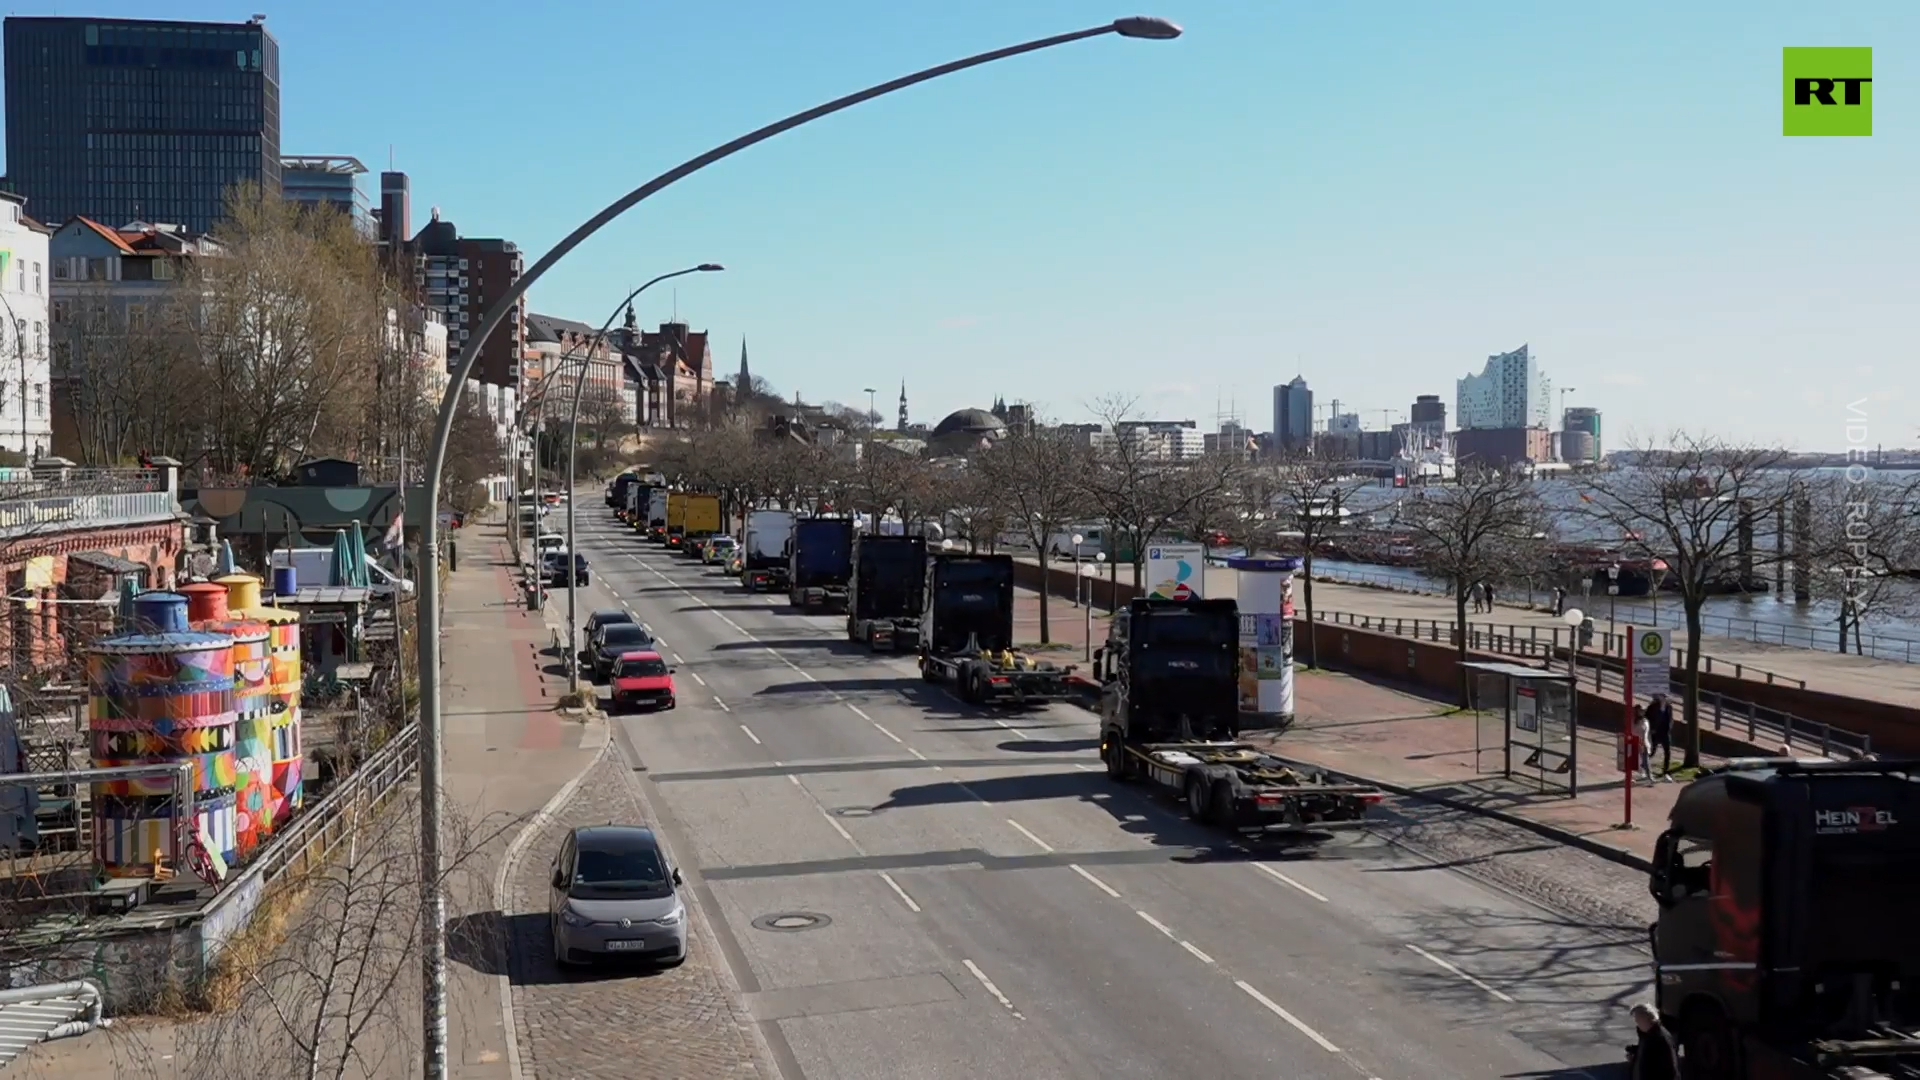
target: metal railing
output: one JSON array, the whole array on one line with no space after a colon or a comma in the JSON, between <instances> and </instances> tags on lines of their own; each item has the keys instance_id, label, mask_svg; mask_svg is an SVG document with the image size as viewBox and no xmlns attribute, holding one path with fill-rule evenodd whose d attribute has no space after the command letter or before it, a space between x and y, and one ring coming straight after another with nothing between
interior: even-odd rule
<instances>
[{"instance_id":1,"label":"metal railing","mask_svg":"<svg viewBox=\"0 0 1920 1080\"><path fill-rule=\"evenodd\" d=\"M165 476L162 470L151 468L81 468L38 469L14 467L0 469L0 499L73 494L108 494L149 492L164 490Z\"/></svg>"},{"instance_id":2,"label":"metal railing","mask_svg":"<svg viewBox=\"0 0 1920 1080\"><path fill-rule=\"evenodd\" d=\"M40 495L30 498L8 499L0 494L0 540L80 529L140 523L172 518L180 512L173 495L165 491L145 491L104 494Z\"/></svg>"},{"instance_id":3,"label":"metal railing","mask_svg":"<svg viewBox=\"0 0 1920 1080\"><path fill-rule=\"evenodd\" d=\"M1821 756L1858 758L1872 752L1871 737L1705 689L1700 692L1701 719L1714 731L1733 730L1749 743L1817 748ZM1573 664L1579 671L1579 684L1597 693L1625 697L1623 662L1615 652L1626 647L1623 638L1611 635L1605 648L1570 650L1558 633L1539 634L1540 627L1468 625L1468 649L1552 663ZM1316 610L1316 621L1420 640L1458 645L1457 624L1448 621L1398 618ZM1635 686L1635 701L1649 700L1656 691L1673 695L1684 688L1684 671L1677 665L1670 670L1669 686L1661 689ZM1780 683L1795 683L1804 690L1804 681L1780 679Z\"/></svg>"},{"instance_id":4,"label":"metal railing","mask_svg":"<svg viewBox=\"0 0 1920 1080\"><path fill-rule=\"evenodd\" d=\"M1827 652L1841 652L1837 626L1810 626L1720 615L1702 611L1703 634L1757 643ZM1443 583L1383 570L1315 565L1313 578L1339 584L1352 584L1420 595L1452 596L1451 589ZM1648 605L1606 596L1570 596L1565 600L1569 606L1582 606L1589 616L1598 616L1598 608L1589 605L1606 605L1614 621L1654 627L1685 629L1685 612L1677 599L1670 605ZM1907 663L1920 662L1920 639L1865 633L1860 635L1860 655Z\"/></svg>"}]
</instances>

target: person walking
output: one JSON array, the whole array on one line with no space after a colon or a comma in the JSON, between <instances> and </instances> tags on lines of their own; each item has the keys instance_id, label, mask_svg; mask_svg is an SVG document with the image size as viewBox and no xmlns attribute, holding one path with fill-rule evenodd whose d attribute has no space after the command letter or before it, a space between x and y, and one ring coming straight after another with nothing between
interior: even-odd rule
<instances>
[{"instance_id":1,"label":"person walking","mask_svg":"<svg viewBox=\"0 0 1920 1080\"><path fill-rule=\"evenodd\" d=\"M1552 602L1552 613L1557 617L1564 614L1565 607L1566 589L1557 585L1553 587Z\"/></svg>"},{"instance_id":2,"label":"person walking","mask_svg":"<svg viewBox=\"0 0 1920 1080\"><path fill-rule=\"evenodd\" d=\"M1633 710L1635 749L1640 765L1643 778L1650 785L1654 780L1651 769L1650 730L1647 709L1636 703Z\"/></svg>"},{"instance_id":3,"label":"person walking","mask_svg":"<svg viewBox=\"0 0 1920 1080\"><path fill-rule=\"evenodd\" d=\"M1632 1080L1679 1080L1680 1074L1678 1046L1672 1034L1664 1026L1654 1008L1642 1002L1633 1006L1630 1012L1636 1027L1637 1038L1635 1046L1630 1050L1631 1062L1630 1073Z\"/></svg>"},{"instance_id":4,"label":"person walking","mask_svg":"<svg viewBox=\"0 0 1920 1080\"><path fill-rule=\"evenodd\" d=\"M1493 587L1490 582L1483 582L1483 591L1485 599L1486 609L1491 614L1495 601L1495 592Z\"/></svg>"},{"instance_id":5,"label":"person walking","mask_svg":"<svg viewBox=\"0 0 1920 1080\"><path fill-rule=\"evenodd\" d=\"M1650 739L1649 758L1653 747L1660 747L1663 756L1662 779L1670 782L1672 747L1672 706L1666 694L1660 693L1654 695L1646 710Z\"/></svg>"}]
</instances>

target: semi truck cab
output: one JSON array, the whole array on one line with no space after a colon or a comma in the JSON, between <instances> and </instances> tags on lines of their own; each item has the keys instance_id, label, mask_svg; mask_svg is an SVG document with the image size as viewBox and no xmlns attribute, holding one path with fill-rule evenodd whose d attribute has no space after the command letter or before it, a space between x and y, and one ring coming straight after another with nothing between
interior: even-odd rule
<instances>
[{"instance_id":1,"label":"semi truck cab","mask_svg":"<svg viewBox=\"0 0 1920 1080\"><path fill-rule=\"evenodd\" d=\"M1920 912L1920 761L1805 761L1771 758L1736 761L1691 783L1680 794L1655 847L1648 886L1660 910L1650 932L1658 1009L1682 1045L1689 1080L1870 1078L1920 1076Z\"/></svg>"}]
</instances>

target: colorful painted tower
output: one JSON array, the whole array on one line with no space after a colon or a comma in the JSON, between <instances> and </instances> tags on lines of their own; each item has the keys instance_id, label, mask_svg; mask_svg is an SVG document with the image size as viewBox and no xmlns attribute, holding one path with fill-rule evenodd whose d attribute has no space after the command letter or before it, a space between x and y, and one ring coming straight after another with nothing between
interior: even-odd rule
<instances>
[{"instance_id":1,"label":"colorful painted tower","mask_svg":"<svg viewBox=\"0 0 1920 1080\"><path fill-rule=\"evenodd\" d=\"M265 623L269 630L268 669L269 723L271 783L268 805L270 828L279 829L303 803L303 749L301 740L300 703L303 669L301 660L299 614L262 603L262 580L253 574L237 573L216 579L215 583L227 588L229 617Z\"/></svg>"},{"instance_id":2,"label":"colorful painted tower","mask_svg":"<svg viewBox=\"0 0 1920 1080\"><path fill-rule=\"evenodd\" d=\"M208 850L230 860L234 857L237 766L234 751L233 643L230 636L189 629L186 597L176 593L148 592L133 600L134 632L105 639L88 649L89 723L94 765L103 767L188 761L193 765L194 826ZM177 867L185 854L170 777L154 777L92 784L96 861L108 868L153 866L156 851Z\"/></svg>"},{"instance_id":3,"label":"colorful painted tower","mask_svg":"<svg viewBox=\"0 0 1920 1080\"><path fill-rule=\"evenodd\" d=\"M270 626L262 621L233 617L228 610L228 587L208 581L183 586L178 591L188 598L188 617L195 630L228 634L233 640L235 730L234 751L239 774L236 804L237 853L243 860L271 834L273 821L272 702L270 680Z\"/></svg>"}]
</instances>

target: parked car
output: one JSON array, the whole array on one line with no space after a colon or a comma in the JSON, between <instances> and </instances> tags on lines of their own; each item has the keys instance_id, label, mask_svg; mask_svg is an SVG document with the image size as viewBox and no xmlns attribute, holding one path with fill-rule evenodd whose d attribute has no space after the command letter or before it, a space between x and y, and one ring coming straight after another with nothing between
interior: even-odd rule
<instances>
[{"instance_id":1,"label":"parked car","mask_svg":"<svg viewBox=\"0 0 1920 1080\"><path fill-rule=\"evenodd\" d=\"M643 826L610 824L575 828L566 836L550 870L550 928L554 961L564 966L612 956L631 956L675 967L686 960L688 940L682 876L672 865L655 832Z\"/></svg>"},{"instance_id":2,"label":"parked car","mask_svg":"<svg viewBox=\"0 0 1920 1080\"><path fill-rule=\"evenodd\" d=\"M674 670L657 651L650 649L623 653L614 667L611 678L611 698L613 710L617 712L630 708L649 707L658 710L673 710L677 704Z\"/></svg>"},{"instance_id":3,"label":"parked car","mask_svg":"<svg viewBox=\"0 0 1920 1080\"><path fill-rule=\"evenodd\" d=\"M706 542L701 551L702 562L706 565L724 565L726 561L738 547L734 537L722 535L712 537Z\"/></svg>"},{"instance_id":4,"label":"parked car","mask_svg":"<svg viewBox=\"0 0 1920 1080\"><path fill-rule=\"evenodd\" d=\"M653 648L655 643L653 635L637 622L604 624L595 633L580 658L582 665L590 668L594 682L606 681L613 667L620 657L629 652Z\"/></svg>"},{"instance_id":5,"label":"parked car","mask_svg":"<svg viewBox=\"0 0 1920 1080\"><path fill-rule=\"evenodd\" d=\"M570 559L566 551L544 553L543 558L543 574L550 588L565 588L568 584L569 562L574 576L574 584L583 587L590 583L590 573L586 557L582 554L574 553Z\"/></svg>"},{"instance_id":6,"label":"parked car","mask_svg":"<svg viewBox=\"0 0 1920 1080\"><path fill-rule=\"evenodd\" d=\"M585 622L584 629L587 638L590 642L594 635L602 626L619 623L634 623L638 621L626 609L598 609L591 613Z\"/></svg>"}]
</instances>

